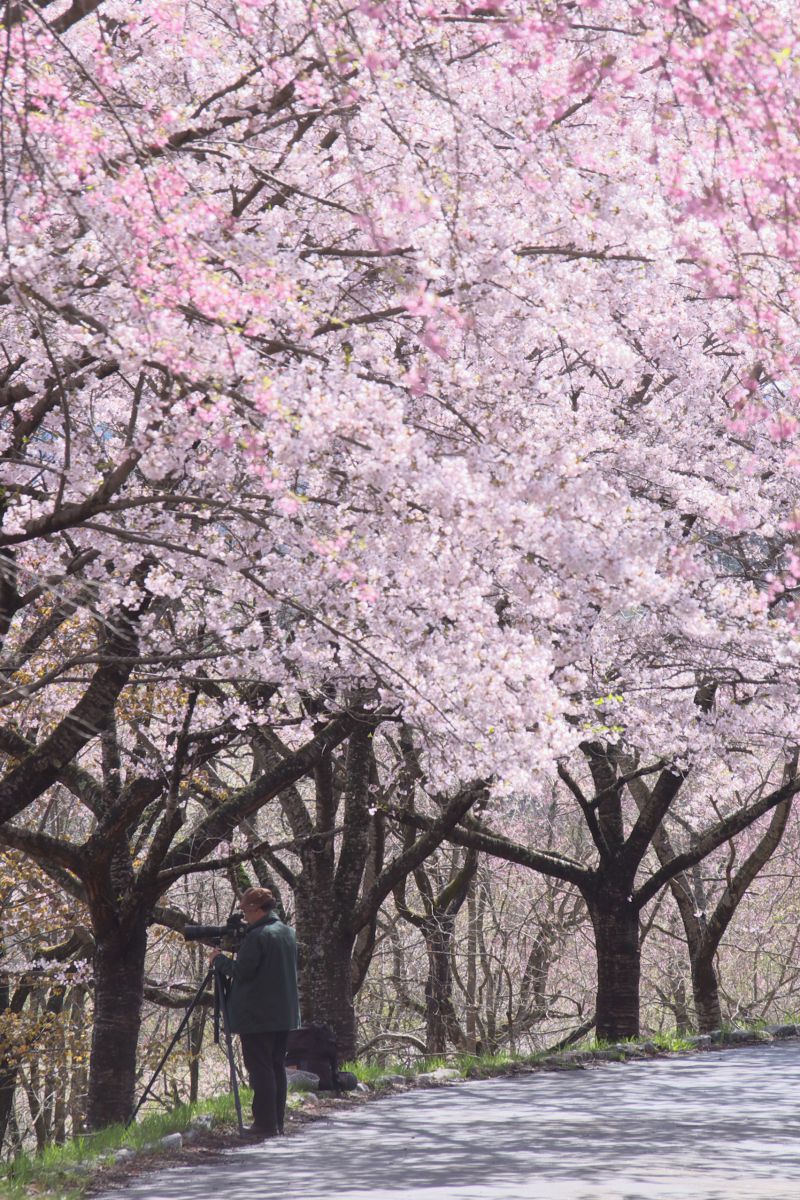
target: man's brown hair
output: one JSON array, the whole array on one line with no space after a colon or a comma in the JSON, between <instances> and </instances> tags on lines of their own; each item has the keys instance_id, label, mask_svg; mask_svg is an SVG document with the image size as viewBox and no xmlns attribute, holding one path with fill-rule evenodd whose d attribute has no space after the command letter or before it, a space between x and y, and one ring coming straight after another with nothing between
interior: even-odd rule
<instances>
[{"instance_id":1,"label":"man's brown hair","mask_svg":"<svg viewBox=\"0 0 800 1200\"><path fill-rule=\"evenodd\" d=\"M270 911L276 907L276 899L274 894L269 888L257 887L252 887L245 890L241 898L241 902L252 907Z\"/></svg>"}]
</instances>

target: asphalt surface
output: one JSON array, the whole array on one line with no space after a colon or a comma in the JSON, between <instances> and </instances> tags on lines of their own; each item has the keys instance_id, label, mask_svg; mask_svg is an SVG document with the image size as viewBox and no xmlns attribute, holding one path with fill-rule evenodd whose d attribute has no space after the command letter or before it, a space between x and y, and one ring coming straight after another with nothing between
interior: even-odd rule
<instances>
[{"instance_id":1,"label":"asphalt surface","mask_svg":"<svg viewBox=\"0 0 800 1200\"><path fill-rule=\"evenodd\" d=\"M219 1163L199 1168L177 1168L142 1178L104 1200L296 1200L800 1200L800 1044L777 1044L676 1058L603 1065L583 1071L544 1073L411 1092L362 1106L306 1128L302 1136L228 1151Z\"/></svg>"}]
</instances>

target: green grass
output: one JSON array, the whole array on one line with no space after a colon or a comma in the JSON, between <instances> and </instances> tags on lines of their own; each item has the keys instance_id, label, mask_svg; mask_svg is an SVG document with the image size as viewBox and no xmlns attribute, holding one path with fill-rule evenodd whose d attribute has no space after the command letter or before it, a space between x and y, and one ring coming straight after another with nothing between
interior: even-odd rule
<instances>
[{"instance_id":1,"label":"green grass","mask_svg":"<svg viewBox=\"0 0 800 1200\"><path fill-rule=\"evenodd\" d=\"M529 1066L540 1064L548 1056L543 1050L523 1055L503 1051L498 1053L477 1055L461 1054L448 1057L422 1057L409 1066L396 1061L360 1061L344 1064L344 1069L353 1072L360 1081L373 1085L382 1077L388 1075L401 1075L410 1080L418 1074L434 1071L441 1066L456 1069L465 1077L473 1070L481 1074L503 1073L510 1065ZM638 1039L620 1039L617 1043L587 1038L565 1049L564 1053L574 1052L591 1053L597 1051L616 1050L617 1045L637 1047L646 1042L652 1043L662 1052L683 1053L694 1049L690 1036L672 1031L643 1035ZM787 1018L786 1023L800 1023L800 1017ZM751 1022L749 1027L756 1028L765 1022Z\"/></svg>"},{"instance_id":2,"label":"green grass","mask_svg":"<svg viewBox=\"0 0 800 1200\"><path fill-rule=\"evenodd\" d=\"M382 1077L388 1075L401 1075L409 1080L420 1074L432 1071L442 1067L451 1067L454 1065L441 1055L417 1059L410 1067L397 1061L379 1062L372 1060L360 1060L341 1064L341 1069L352 1072L362 1082L369 1084L374 1084Z\"/></svg>"},{"instance_id":3,"label":"green grass","mask_svg":"<svg viewBox=\"0 0 800 1200\"><path fill-rule=\"evenodd\" d=\"M233 1095L225 1095L193 1105L181 1105L168 1112L150 1113L132 1126L115 1125L72 1140L62 1146L51 1145L42 1152L21 1154L11 1161L0 1164L0 1196L8 1200L26 1200L33 1195L61 1200L77 1200L91 1182L93 1172L101 1166L104 1155L110 1159L116 1151L125 1148L139 1151L148 1146L156 1148L160 1139L170 1133L185 1131L194 1117L211 1115L215 1126L234 1128L237 1123ZM243 1088L241 1095L243 1107L250 1103L251 1093Z\"/></svg>"},{"instance_id":4,"label":"green grass","mask_svg":"<svg viewBox=\"0 0 800 1200\"><path fill-rule=\"evenodd\" d=\"M381 1076L392 1075L401 1075L407 1078L411 1078L415 1072L406 1066L398 1062L378 1063L374 1061L361 1060L343 1063L340 1068L356 1075L359 1081L373 1086Z\"/></svg>"},{"instance_id":5,"label":"green grass","mask_svg":"<svg viewBox=\"0 0 800 1200\"><path fill-rule=\"evenodd\" d=\"M655 1034L651 1037L643 1040L648 1040L653 1042L659 1049L671 1052L680 1052L690 1050L694 1048L690 1040L691 1035L682 1035L673 1030L668 1032Z\"/></svg>"},{"instance_id":6,"label":"green grass","mask_svg":"<svg viewBox=\"0 0 800 1200\"><path fill-rule=\"evenodd\" d=\"M430 1056L421 1058L409 1066L396 1061L383 1062L365 1061L350 1062L343 1064L343 1069L350 1071L362 1082L373 1085L382 1077L389 1075L400 1075L410 1080L420 1074L432 1072L442 1067L458 1070L464 1078L472 1068L489 1074L493 1071L500 1071L514 1064L526 1065L538 1062L545 1056L541 1053L518 1055L507 1052L500 1052L496 1054L483 1054L479 1055L459 1054L452 1057Z\"/></svg>"},{"instance_id":7,"label":"green grass","mask_svg":"<svg viewBox=\"0 0 800 1200\"><path fill-rule=\"evenodd\" d=\"M681 1035L674 1031L659 1032L648 1035L643 1035L637 1039L620 1039L614 1042L604 1041L596 1041L588 1044L589 1049L596 1050L613 1050L619 1045L634 1048L639 1047L646 1042L652 1043L660 1050L670 1052L683 1052L694 1048L689 1039L691 1035Z\"/></svg>"},{"instance_id":8,"label":"green grass","mask_svg":"<svg viewBox=\"0 0 800 1200\"><path fill-rule=\"evenodd\" d=\"M629 1046L633 1049L639 1047L646 1042L652 1043L660 1050L671 1052L680 1052L694 1049L688 1036L680 1035L673 1031L648 1035L643 1035L637 1039L619 1039L615 1041L607 1041L588 1038L577 1043L568 1049L578 1052L589 1053L597 1051L615 1050L618 1046Z\"/></svg>"},{"instance_id":9,"label":"green grass","mask_svg":"<svg viewBox=\"0 0 800 1200\"><path fill-rule=\"evenodd\" d=\"M429 1056L422 1058L415 1063L413 1069L413 1074L419 1074L432 1072L449 1066L446 1056Z\"/></svg>"},{"instance_id":10,"label":"green grass","mask_svg":"<svg viewBox=\"0 0 800 1200\"><path fill-rule=\"evenodd\" d=\"M455 1061L449 1065L460 1070L464 1076L472 1069L490 1071L494 1069L502 1069L517 1058L506 1051L495 1054L489 1054L473 1055L466 1053L458 1055Z\"/></svg>"},{"instance_id":11,"label":"green grass","mask_svg":"<svg viewBox=\"0 0 800 1200\"><path fill-rule=\"evenodd\" d=\"M462 1074L466 1076L470 1070L482 1073L490 1074L494 1071L502 1072L510 1066L519 1065L531 1065L545 1056L541 1054L529 1054L523 1055L505 1051L492 1054L482 1054L476 1055L460 1054L451 1065L460 1070Z\"/></svg>"}]
</instances>

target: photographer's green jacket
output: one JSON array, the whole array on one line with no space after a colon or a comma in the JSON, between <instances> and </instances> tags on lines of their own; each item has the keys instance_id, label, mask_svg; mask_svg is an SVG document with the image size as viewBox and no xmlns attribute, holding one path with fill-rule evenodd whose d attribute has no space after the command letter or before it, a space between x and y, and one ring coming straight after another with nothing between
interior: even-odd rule
<instances>
[{"instance_id":1,"label":"photographer's green jacket","mask_svg":"<svg viewBox=\"0 0 800 1200\"><path fill-rule=\"evenodd\" d=\"M294 931L273 915L268 915L249 927L234 960L226 955L220 955L214 960L215 969L233 980L228 1003L232 1032L242 1034L293 1030L300 1025L296 961L296 941Z\"/></svg>"}]
</instances>

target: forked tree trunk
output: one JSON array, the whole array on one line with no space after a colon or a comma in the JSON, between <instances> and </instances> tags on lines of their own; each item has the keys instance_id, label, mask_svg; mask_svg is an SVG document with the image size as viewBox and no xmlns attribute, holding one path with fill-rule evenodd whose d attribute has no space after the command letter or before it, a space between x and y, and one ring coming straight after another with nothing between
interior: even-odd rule
<instances>
[{"instance_id":1,"label":"forked tree trunk","mask_svg":"<svg viewBox=\"0 0 800 1200\"><path fill-rule=\"evenodd\" d=\"M482 781L464 788L444 804L440 815L420 836L407 839L402 852L387 863L383 862L383 827L370 829L369 788L373 775L372 728L366 724L351 736L346 755L344 788L340 789L330 756L322 757L315 769L315 802L313 822L300 794L288 788L281 797L294 834L305 839L300 855L303 870L292 878L296 908L301 1014L304 1023L323 1022L335 1031L340 1061L355 1058L356 1038L353 985L360 986L372 949L371 925L385 897L441 844L451 829L486 790ZM342 835L337 847L331 834L343 817ZM355 958L356 938L365 928L368 934L360 940ZM317 837L308 837L313 828Z\"/></svg>"},{"instance_id":2,"label":"forked tree trunk","mask_svg":"<svg viewBox=\"0 0 800 1200\"><path fill-rule=\"evenodd\" d=\"M714 962L716 951L747 890L778 848L790 815L794 798L789 797L775 807L768 826L752 851L736 871L732 871L734 856L730 859L723 891L710 914L706 915L707 902L704 885L698 863L691 871L678 873L670 879L669 886L679 911L686 935L689 952L694 1004L698 1029L702 1034L720 1028L722 1019L718 980ZM662 867L674 860L675 854L667 828L662 823L653 833L652 843ZM629 786L641 812L650 795L642 780L632 780ZM796 751L785 761L782 784L789 784L797 776L798 756ZM698 703L705 703L698 692ZM630 761L628 769L636 765Z\"/></svg>"},{"instance_id":3,"label":"forked tree trunk","mask_svg":"<svg viewBox=\"0 0 800 1200\"><path fill-rule=\"evenodd\" d=\"M98 1129L114 1123L124 1123L131 1115L135 1103L136 1060L143 996L145 953L147 941L145 919L141 917L124 930L114 928L97 938L94 959L94 1013L87 1109L87 1124L90 1129Z\"/></svg>"},{"instance_id":4,"label":"forked tree trunk","mask_svg":"<svg viewBox=\"0 0 800 1200\"><path fill-rule=\"evenodd\" d=\"M597 967L596 1035L599 1041L615 1041L639 1036L640 945L638 911L626 896L614 894L593 897L588 903L595 936Z\"/></svg>"}]
</instances>

